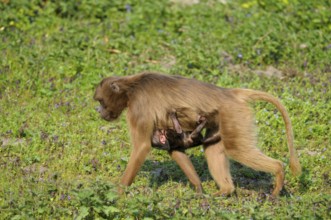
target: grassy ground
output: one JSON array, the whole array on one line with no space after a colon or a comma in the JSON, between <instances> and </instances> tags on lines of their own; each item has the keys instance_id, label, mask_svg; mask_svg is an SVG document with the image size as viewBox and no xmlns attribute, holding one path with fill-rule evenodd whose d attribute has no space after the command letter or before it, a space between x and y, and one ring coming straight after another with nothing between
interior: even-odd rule
<instances>
[{"instance_id":1,"label":"grassy ground","mask_svg":"<svg viewBox=\"0 0 331 220\"><path fill-rule=\"evenodd\" d=\"M92 1L22 1L1 0L0 5L0 113L0 219L165 219L169 218L218 219L331 219L331 161L330 139L331 115L331 6L329 1L298 0L268 1L264 0L236 1L204 0L197 4L181 4L176 1L113 1L101 0L96 3ZM196 148L188 151L203 182L209 207L202 206L203 201L196 197L185 176L163 151L153 150L127 193L126 198L118 197L114 190L118 181L126 166L131 147L124 115L113 124L102 121L94 109L97 104L92 98L95 86L104 76L133 74L143 70L150 70L190 77L225 87L237 87L257 89L266 91L282 99L292 119L296 139L295 143L303 168L303 176L293 177L286 165L286 184L281 196L273 200L268 198L272 183L272 176L249 169L233 161L231 170L238 191L231 197L216 197L210 196L218 190L210 175L201 148ZM269 155L288 163L288 156L283 123L280 116L271 105L259 103L253 105L256 115L260 148Z\"/></svg>"}]
</instances>

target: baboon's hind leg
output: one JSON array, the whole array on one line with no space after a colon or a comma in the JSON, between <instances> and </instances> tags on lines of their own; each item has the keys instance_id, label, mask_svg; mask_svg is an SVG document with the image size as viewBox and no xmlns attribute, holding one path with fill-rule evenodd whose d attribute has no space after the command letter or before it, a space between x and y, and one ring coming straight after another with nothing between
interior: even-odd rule
<instances>
[{"instance_id":1,"label":"baboon's hind leg","mask_svg":"<svg viewBox=\"0 0 331 220\"><path fill-rule=\"evenodd\" d=\"M206 146L204 146L204 150L208 165L209 170L213 178L217 184L220 188L220 191L215 194L216 195L227 195L231 194L234 190L235 188L231 177L229 161L225 154L224 146L222 141L221 141L214 144Z\"/></svg>"},{"instance_id":2,"label":"baboon's hind leg","mask_svg":"<svg viewBox=\"0 0 331 220\"><path fill-rule=\"evenodd\" d=\"M273 196L277 196L281 190L284 184L284 169L281 161L271 158L262 153L261 151L254 146L244 146L244 150L243 148L240 149L236 148L228 150L227 149L227 154L235 160L245 165L258 171L262 171L274 174L275 176L275 184L274 189L272 193Z\"/></svg>"},{"instance_id":3,"label":"baboon's hind leg","mask_svg":"<svg viewBox=\"0 0 331 220\"><path fill-rule=\"evenodd\" d=\"M226 154L235 160L247 166L256 170L271 173L275 175L275 185L272 194L274 196L278 195L283 186L284 182L284 171L283 167L282 162L269 157L264 154L256 147L257 143L256 138L256 134L253 117L250 109L246 103L241 103L237 102L232 105L233 109L236 109L236 111L226 108L221 109L223 116L226 115L228 120L222 120L221 126L221 136L224 143Z\"/></svg>"}]
</instances>

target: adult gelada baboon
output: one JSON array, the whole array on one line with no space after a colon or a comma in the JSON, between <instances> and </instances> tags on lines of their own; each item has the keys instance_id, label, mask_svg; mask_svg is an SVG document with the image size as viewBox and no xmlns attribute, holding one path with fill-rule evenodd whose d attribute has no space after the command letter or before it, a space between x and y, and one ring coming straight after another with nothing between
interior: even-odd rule
<instances>
[{"instance_id":1,"label":"adult gelada baboon","mask_svg":"<svg viewBox=\"0 0 331 220\"><path fill-rule=\"evenodd\" d=\"M290 159L290 168L294 174L300 174L301 168L293 144L293 133L290 119L286 110L279 100L268 93L246 89L227 89L199 81L178 76L172 76L153 73L143 73L135 75L119 77L115 76L103 79L97 88L94 97L101 105L99 110L101 117L110 122L119 117L123 110L127 108L127 121L129 126L133 148L126 168L120 182L123 186L130 186L151 148L151 139L155 128L166 129L174 129L168 114L174 108L183 131L194 131L197 118L200 114L207 118L205 138L217 135L221 136L221 141L208 145L204 145L204 151L210 173L220 188L219 194L227 195L234 191L234 186L230 172L228 157L256 170L272 173L275 177L275 184L272 194L274 196L278 195L284 184L284 169L281 161L273 159L265 155L257 148L256 133L252 114L248 102L254 100L263 100L271 103L277 107L281 114L285 123ZM174 150L169 154L179 165L190 181L195 187L198 193L202 192L201 182L189 158L184 151Z\"/></svg>"}]
</instances>

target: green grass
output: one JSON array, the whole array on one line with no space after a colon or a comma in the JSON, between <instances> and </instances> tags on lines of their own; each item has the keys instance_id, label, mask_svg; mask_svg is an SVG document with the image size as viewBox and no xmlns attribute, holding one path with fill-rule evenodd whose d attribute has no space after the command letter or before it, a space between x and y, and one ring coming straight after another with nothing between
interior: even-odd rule
<instances>
[{"instance_id":1,"label":"green grass","mask_svg":"<svg viewBox=\"0 0 331 220\"><path fill-rule=\"evenodd\" d=\"M205 0L193 5L181 5L167 0L155 1L81 1L4 1L0 2L0 114L0 219L185 219L331 219L331 161L330 139L331 133L331 18L329 1L298 0L268 1L229 1L223 4L215 0ZM295 143L303 169L302 177L293 177L286 165L286 184L281 196L273 201L267 197L272 187L272 176L251 170L233 161L231 170L238 191L231 197L212 197L217 188L209 173L201 148L188 150L203 184L210 207L204 207L202 198L197 198L187 179L165 152L156 150L152 151L125 197L117 197L116 186L127 164L131 146L124 115L113 124L102 121L94 109L97 105L92 98L97 83L104 77L112 75L129 75L145 70L154 71L191 77L224 87L237 87L257 89L266 91L280 98L287 108L292 119L295 135ZM273 106L263 103L253 104L256 114L260 148L267 154L288 164L288 156L282 119Z\"/></svg>"}]
</instances>

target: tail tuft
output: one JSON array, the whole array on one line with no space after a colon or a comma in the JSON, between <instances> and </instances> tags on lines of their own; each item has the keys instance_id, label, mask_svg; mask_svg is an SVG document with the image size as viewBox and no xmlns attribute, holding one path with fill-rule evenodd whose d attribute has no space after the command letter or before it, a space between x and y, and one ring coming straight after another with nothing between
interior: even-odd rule
<instances>
[{"instance_id":1,"label":"tail tuft","mask_svg":"<svg viewBox=\"0 0 331 220\"><path fill-rule=\"evenodd\" d=\"M294 156L290 158L290 168L293 174L293 175L298 176L300 176L302 172L301 166L300 164L297 156Z\"/></svg>"}]
</instances>

